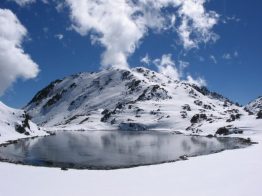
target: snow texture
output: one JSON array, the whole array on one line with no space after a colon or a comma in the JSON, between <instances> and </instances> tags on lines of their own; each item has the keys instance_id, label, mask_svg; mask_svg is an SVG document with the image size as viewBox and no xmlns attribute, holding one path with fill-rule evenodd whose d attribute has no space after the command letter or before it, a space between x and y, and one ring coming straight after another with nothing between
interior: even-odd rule
<instances>
[{"instance_id":1,"label":"snow texture","mask_svg":"<svg viewBox=\"0 0 262 196\"><path fill-rule=\"evenodd\" d=\"M47 134L45 133L42 128L40 128L35 124L30 121L28 115L22 110L12 109L0 102L0 144L5 142L9 140L15 140L21 138L43 135Z\"/></svg>"},{"instance_id":2,"label":"snow texture","mask_svg":"<svg viewBox=\"0 0 262 196\"><path fill-rule=\"evenodd\" d=\"M145 68L138 67L131 69L107 69L94 73L82 73L54 81L44 89L40 91L24 109L33 117L32 121L39 125L51 130L91 130L108 129L112 130L121 128L139 130L151 130L155 129L179 131L188 134L214 135L219 128L226 126L230 133L241 132L250 128L255 129L257 125L262 123L261 120L257 120L255 115L249 115L249 112L244 108L215 92L210 92L207 88L197 86L189 82L175 80L170 77L160 73L155 72Z\"/></svg>"}]
</instances>

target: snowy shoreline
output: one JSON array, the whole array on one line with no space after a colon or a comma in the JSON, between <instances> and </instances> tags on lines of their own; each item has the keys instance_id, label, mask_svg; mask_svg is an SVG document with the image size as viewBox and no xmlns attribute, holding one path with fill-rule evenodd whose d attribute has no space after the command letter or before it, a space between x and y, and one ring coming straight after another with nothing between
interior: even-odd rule
<instances>
[{"instance_id":1,"label":"snowy shoreline","mask_svg":"<svg viewBox=\"0 0 262 196\"><path fill-rule=\"evenodd\" d=\"M151 166L144 166L130 169L112 170L114 171L71 170L65 171L55 168L47 168L17 165L5 163L0 163L0 171L1 175L0 180L1 186L0 195L11 196L20 194L20 196L29 195L36 195L43 196L48 195L52 196L59 195L69 196L74 195L82 196L87 195L102 195L113 196L130 195L145 196L171 195L188 196L192 195L197 196L207 196L211 195L218 196L244 196L249 195L256 196L260 196L262 192L260 187L262 178L262 161L261 157L262 147L262 131L255 134L249 133L242 136L250 138L258 144L242 149L224 151L219 153L204 156L194 157L186 161L182 161ZM14 188L10 187L14 184Z\"/></svg>"}]
</instances>

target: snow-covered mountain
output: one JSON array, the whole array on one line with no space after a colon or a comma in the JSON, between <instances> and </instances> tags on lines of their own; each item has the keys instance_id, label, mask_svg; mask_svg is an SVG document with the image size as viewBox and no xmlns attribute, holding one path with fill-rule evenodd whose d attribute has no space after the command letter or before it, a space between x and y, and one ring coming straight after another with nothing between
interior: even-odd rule
<instances>
[{"instance_id":1,"label":"snow-covered mountain","mask_svg":"<svg viewBox=\"0 0 262 196\"><path fill-rule=\"evenodd\" d=\"M0 103L0 143L10 140L27 137L41 135L47 134L44 131L35 124L30 121L30 117L29 116L25 111L21 110L14 109L7 106L1 102Z\"/></svg>"},{"instance_id":2,"label":"snow-covered mountain","mask_svg":"<svg viewBox=\"0 0 262 196\"><path fill-rule=\"evenodd\" d=\"M253 101L252 101L245 106L245 109L248 111L252 114L252 113L256 115L257 115L258 118L262 118L262 96L259 97Z\"/></svg>"},{"instance_id":3,"label":"snow-covered mountain","mask_svg":"<svg viewBox=\"0 0 262 196\"><path fill-rule=\"evenodd\" d=\"M37 93L27 106L24 108L32 118L32 121L40 126L51 127L55 129L115 129L119 128L124 129L164 129L181 131L186 130L190 133L215 133L219 128L227 126L232 128L239 127L239 121L255 120L255 116L249 116L247 111L217 93L211 92L206 87L199 87L193 84L183 81L178 81L159 73L143 68L136 68L129 70L109 69L94 73L82 73L70 76L63 79L54 81L45 88Z\"/></svg>"}]
</instances>

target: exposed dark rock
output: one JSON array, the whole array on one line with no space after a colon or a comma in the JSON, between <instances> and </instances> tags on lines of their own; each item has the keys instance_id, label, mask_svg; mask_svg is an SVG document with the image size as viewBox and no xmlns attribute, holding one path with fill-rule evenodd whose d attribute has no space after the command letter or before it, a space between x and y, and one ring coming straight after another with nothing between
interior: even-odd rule
<instances>
[{"instance_id":1,"label":"exposed dark rock","mask_svg":"<svg viewBox=\"0 0 262 196\"><path fill-rule=\"evenodd\" d=\"M143 109L139 108L136 110L136 114L138 114L140 112L145 111Z\"/></svg>"},{"instance_id":2,"label":"exposed dark rock","mask_svg":"<svg viewBox=\"0 0 262 196\"><path fill-rule=\"evenodd\" d=\"M163 88L158 85L153 85L144 90L144 92L138 97L137 101L144 101L154 99L154 100L158 100L162 99L161 100L169 99L172 97L168 96L168 92Z\"/></svg>"},{"instance_id":3,"label":"exposed dark rock","mask_svg":"<svg viewBox=\"0 0 262 196\"><path fill-rule=\"evenodd\" d=\"M62 91L59 93L58 93L51 98L43 107L45 109L46 109L51 106L55 104L62 98L63 94L67 92L68 91L64 90Z\"/></svg>"},{"instance_id":4,"label":"exposed dark rock","mask_svg":"<svg viewBox=\"0 0 262 196\"><path fill-rule=\"evenodd\" d=\"M104 110L104 115L101 119L101 122L108 122L106 121L110 118L112 113L108 110Z\"/></svg>"},{"instance_id":5,"label":"exposed dark rock","mask_svg":"<svg viewBox=\"0 0 262 196\"><path fill-rule=\"evenodd\" d=\"M85 122L89 120L89 117L86 118L79 123L79 124L83 124Z\"/></svg>"},{"instance_id":6,"label":"exposed dark rock","mask_svg":"<svg viewBox=\"0 0 262 196\"><path fill-rule=\"evenodd\" d=\"M72 88L70 89L77 87L76 83L72 83L74 84L71 84L69 88Z\"/></svg>"},{"instance_id":7,"label":"exposed dark rock","mask_svg":"<svg viewBox=\"0 0 262 196\"><path fill-rule=\"evenodd\" d=\"M230 133L229 129L225 127L223 127L219 128L216 132L216 134L221 135L229 135Z\"/></svg>"},{"instance_id":8,"label":"exposed dark rock","mask_svg":"<svg viewBox=\"0 0 262 196\"><path fill-rule=\"evenodd\" d=\"M217 92L212 92L210 91L205 87L204 86L200 87L196 85L192 85L193 88L202 94L206 96L209 96L213 98L217 99L221 101L226 101L230 103L234 103L231 101L227 98L226 98L220 94L216 93Z\"/></svg>"},{"instance_id":9,"label":"exposed dark rock","mask_svg":"<svg viewBox=\"0 0 262 196\"><path fill-rule=\"evenodd\" d=\"M132 82L127 83L128 90L129 88L131 93L132 92L136 90L141 82L141 80L137 80L135 79L131 81Z\"/></svg>"},{"instance_id":10,"label":"exposed dark rock","mask_svg":"<svg viewBox=\"0 0 262 196\"><path fill-rule=\"evenodd\" d=\"M181 111L180 113L182 118L184 119L187 118L187 112L185 111Z\"/></svg>"},{"instance_id":11,"label":"exposed dark rock","mask_svg":"<svg viewBox=\"0 0 262 196\"><path fill-rule=\"evenodd\" d=\"M254 113L245 107L244 110L250 115L254 115Z\"/></svg>"},{"instance_id":12,"label":"exposed dark rock","mask_svg":"<svg viewBox=\"0 0 262 196\"><path fill-rule=\"evenodd\" d=\"M128 76L132 73L130 71L127 71L123 72L122 76L122 80L125 80L130 78Z\"/></svg>"},{"instance_id":13,"label":"exposed dark rock","mask_svg":"<svg viewBox=\"0 0 262 196\"><path fill-rule=\"evenodd\" d=\"M157 115L159 113L155 111L150 111L150 114L153 115Z\"/></svg>"},{"instance_id":14,"label":"exposed dark rock","mask_svg":"<svg viewBox=\"0 0 262 196\"><path fill-rule=\"evenodd\" d=\"M191 122L192 124L200 122L204 120L207 120L207 118L206 114L198 114L194 115L191 119Z\"/></svg>"},{"instance_id":15,"label":"exposed dark rock","mask_svg":"<svg viewBox=\"0 0 262 196\"><path fill-rule=\"evenodd\" d=\"M189 92L189 95L194 98L198 97L197 96L197 95L193 89L192 88Z\"/></svg>"},{"instance_id":16,"label":"exposed dark rock","mask_svg":"<svg viewBox=\"0 0 262 196\"><path fill-rule=\"evenodd\" d=\"M138 68L136 69L138 73L143 73L145 70L142 68Z\"/></svg>"},{"instance_id":17,"label":"exposed dark rock","mask_svg":"<svg viewBox=\"0 0 262 196\"><path fill-rule=\"evenodd\" d=\"M66 120L65 124L68 124L72 121L78 118L79 117L83 115L74 115L74 116L70 118L67 120Z\"/></svg>"},{"instance_id":18,"label":"exposed dark rock","mask_svg":"<svg viewBox=\"0 0 262 196\"><path fill-rule=\"evenodd\" d=\"M18 133L23 134L26 132L25 126L24 128L22 125L16 124L15 127L15 129Z\"/></svg>"},{"instance_id":19,"label":"exposed dark rock","mask_svg":"<svg viewBox=\"0 0 262 196\"><path fill-rule=\"evenodd\" d=\"M195 100L194 103L199 106L202 106L203 102L199 100Z\"/></svg>"},{"instance_id":20,"label":"exposed dark rock","mask_svg":"<svg viewBox=\"0 0 262 196\"><path fill-rule=\"evenodd\" d=\"M22 122L22 126L26 128L30 129L30 126L29 121L31 120L31 116L29 114L25 113L23 115L24 120Z\"/></svg>"},{"instance_id":21,"label":"exposed dark rock","mask_svg":"<svg viewBox=\"0 0 262 196\"><path fill-rule=\"evenodd\" d=\"M122 109L124 106L124 104L119 102L118 104L117 102L116 109Z\"/></svg>"},{"instance_id":22,"label":"exposed dark rock","mask_svg":"<svg viewBox=\"0 0 262 196\"><path fill-rule=\"evenodd\" d=\"M238 119L240 119L241 115L242 114L234 114L236 115L232 114L230 115L230 119L229 119L225 122L232 122Z\"/></svg>"},{"instance_id":23,"label":"exposed dark rock","mask_svg":"<svg viewBox=\"0 0 262 196\"><path fill-rule=\"evenodd\" d=\"M116 123L116 119L115 118L110 122L112 125Z\"/></svg>"},{"instance_id":24,"label":"exposed dark rock","mask_svg":"<svg viewBox=\"0 0 262 196\"><path fill-rule=\"evenodd\" d=\"M257 119L262 119L262 110L260 110L257 115Z\"/></svg>"},{"instance_id":25,"label":"exposed dark rock","mask_svg":"<svg viewBox=\"0 0 262 196\"><path fill-rule=\"evenodd\" d=\"M82 95L78 97L70 103L69 108L68 106L69 111L71 111L80 107L83 102L87 97L87 95Z\"/></svg>"},{"instance_id":26,"label":"exposed dark rock","mask_svg":"<svg viewBox=\"0 0 262 196\"><path fill-rule=\"evenodd\" d=\"M108 109L105 109L104 112L103 110L101 114L104 115L110 112Z\"/></svg>"},{"instance_id":27,"label":"exposed dark rock","mask_svg":"<svg viewBox=\"0 0 262 196\"><path fill-rule=\"evenodd\" d=\"M191 107L187 104L185 105L184 106L183 104L182 109L187 111L191 111Z\"/></svg>"},{"instance_id":28,"label":"exposed dark rock","mask_svg":"<svg viewBox=\"0 0 262 196\"><path fill-rule=\"evenodd\" d=\"M203 107L204 109L211 110L213 108L209 105L204 104Z\"/></svg>"},{"instance_id":29,"label":"exposed dark rock","mask_svg":"<svg viewBox=\"0 0 262 196\"><path fill-rule=\"evenodd\" d=\"M178 158L181 160L188 160L188 157L185 155L183 155Z\"/></svg>"}]
</instances>

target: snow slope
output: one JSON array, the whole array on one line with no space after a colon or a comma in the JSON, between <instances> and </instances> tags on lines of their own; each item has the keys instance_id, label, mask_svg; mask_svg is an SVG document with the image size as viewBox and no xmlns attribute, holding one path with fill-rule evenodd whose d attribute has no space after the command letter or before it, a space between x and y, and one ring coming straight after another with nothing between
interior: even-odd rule
<instances>
[{"instance_id":1,"label":"snow slope","mask_svg":"<svg viewBox=\"0 0 262 196\"><path fill-rule=\"evenodd\" d=\"M40 128L35 124L30 121L28 115L22 110L13 109L0 102L0 143L7 142L5 141L11 140L15 140L21 138L29 137L32 136L45 135L46 133Z\"/></svg>"},{"instance_id":2,"label":"snow slope","mask_svg":"<svg viewBox=\"0 0 262 196\"><path fill-rule=\"evenodd\" d=\"M33 117L32 121L41 126L48 127L54 129L66 129L70 130L81 129L132 129L138 130L151 129L175 130L187 133L202 134L214 134L221 127L227 126L233 131L240 129L255 129L257 124L262 123L261 120L256 120L255 116L249 115L246 110L220 95L209 90L184 81L178 81L159 73L143 68L135 68L130 70L109 69L94 73L82 73L54 81L48 86L39 92L24 109Z\"/></svg>"}]
</instances>

